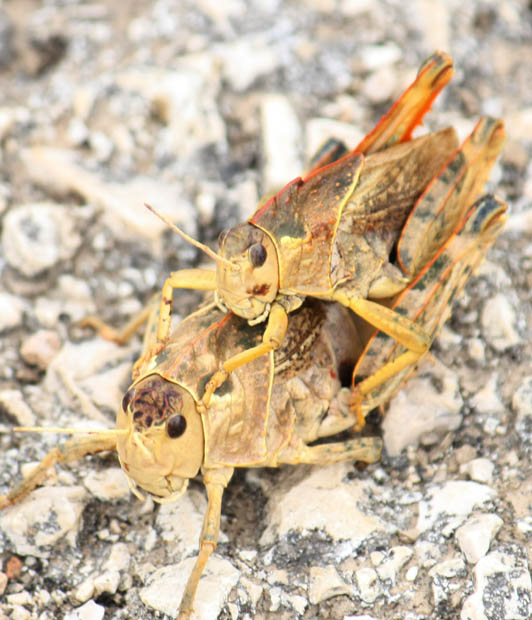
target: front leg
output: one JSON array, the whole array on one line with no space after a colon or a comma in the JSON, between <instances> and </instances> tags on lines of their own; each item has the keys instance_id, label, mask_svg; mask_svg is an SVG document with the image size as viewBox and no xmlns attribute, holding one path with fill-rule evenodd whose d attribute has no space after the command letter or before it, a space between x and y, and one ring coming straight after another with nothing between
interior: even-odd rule
<instances>
[{"instance_id":1,"label":"front leg","mask_svg":"<svg viewBox=\"0 0 532 620\"><path fill-rule=\"evenodd\" d=\"M246 350L227 359L222 365L222 369L214 374L206 385L205 393L202 400L205 407L208 407L213 393L217 388L221 386L231 372L243 365L252 361L259 357L279 348L285 337L288 326L288 316L286 311L280 303L274 302L272 306L261 344Z\"/></svg>"}]
</instances>

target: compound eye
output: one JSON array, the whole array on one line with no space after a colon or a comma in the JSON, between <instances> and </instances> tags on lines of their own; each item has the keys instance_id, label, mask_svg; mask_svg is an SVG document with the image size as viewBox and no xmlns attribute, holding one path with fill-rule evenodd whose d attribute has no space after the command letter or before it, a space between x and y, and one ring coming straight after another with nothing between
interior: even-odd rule
<instances>
[{"instance_id":1,"label":"compound eye","mask_svg":"<svg viewBox=\"0 0 532 620\"><path fill-rule=\"evenodd\" d=\"M168 419L166 427L167 433L170 438L177 438L181 436L186 431L187 423L185 417L181 415L177 414Z\"/></svg>"},{"instance_id":2,"label":"compound eye","mask_svg":"<svg viewBox=\"0 0 532 620\"><path fill-rule=\"evenodd\" d=\"M257 268L262 266L265 262L267 257L267 251L265 247L260 243L256 243L251 245L249 249L249 255L250 261L253 267Z\"/></svg>"},{"instance_id":3,"label":"compound eye","mask_svg":"<svg viewBox=\"0 0 532 620\"><path fill-rule=\"evenodd\" d=\"M122 407L122 411L127 412L130 403L132 399L134 393L134 389L129 389L125 394L122 400L121 407Z\"/></svg>"}]
</instances>

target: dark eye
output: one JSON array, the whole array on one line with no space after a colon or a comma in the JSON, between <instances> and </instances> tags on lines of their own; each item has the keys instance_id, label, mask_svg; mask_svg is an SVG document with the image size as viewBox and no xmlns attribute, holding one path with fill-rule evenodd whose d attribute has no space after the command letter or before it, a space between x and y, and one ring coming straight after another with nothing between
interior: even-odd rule
<instances>
[{"instance_id":1,"label":"dark eye","mask_svg":"<svg viewBox=\"0 0 532 620\"><path fill-rule=\"evenodd\" d=\"M121 406L123 411L127 412L130 403L132 399L134 393L134 389L129 389L125 394L122 400L122 402Z\"/></svg>"},{"instance_id":2,"label":"dark eye","mask_svg":"<svg viewBox=\"0 0 532 620\"><path fill-rule=\"evenodd\" d=\"M260 243L256 243L251 245L249 249L249 257L252 265L256 268L262 266L266 260L267 256L267 252L265 247Z\"/></svg>"},{"instance_id":3,"label":"dark eye","mask_svg":"<svg viewBox=\"0 0 532 620\"><path fill-rule=\"evenodd\" d=\"M177 438L181 436L185 432L187 424L185 417L178 414L169 418L166 426L167 432L170 438Z\"/></svg>"}]
</instances>

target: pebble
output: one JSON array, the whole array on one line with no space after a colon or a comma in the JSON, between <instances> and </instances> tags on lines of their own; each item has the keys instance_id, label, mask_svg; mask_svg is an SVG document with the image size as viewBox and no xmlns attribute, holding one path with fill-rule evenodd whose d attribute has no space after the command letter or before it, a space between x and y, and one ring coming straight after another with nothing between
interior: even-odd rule
<instances>
[{"instance_id":1,"label":"pebble","mask_svg":"<svg viewBox=\"0 0 532 620\"><path fill-rule=\"evenodd\" d=\"M494 466L493 462L486 458L476 458L460 466L460 472L468 474L471 480L483 483L490 484L493 482L493 476Z\"/></svg>"},{"instance_id":2,"label":"pebble","mask_svg":"<svg viewBox=\"0 0 532 620\"><path fill-rule=\"evenodd\" d=\"M474 407L477 412L484 415L493 415L502 413L505 409L497 388L499 374L496 372L491 374L482 387L470 400L471 407Z\"/></svg>"},{"instance_id":3,"label":"pebble","mask_svg":"<svg viewBox=\"0 0 532 620\"><path fill-rule=\"evenodd\" d=\"M363 602L370 604L374 602L381 592L381 588L377 573L374 568L364 567L354 572L360 596Z\"/></svg>"},{"instance_id":4,"label":"pebble","mask_svg":"<svg viewBox=\"0 0 532 620\"><path fill-rule=\"evenodd\" d=\"M391 400L388 411L383 423L384 441L388 453L392 456L398 456L405 447L419 442L426 433L442 435L459 427L462 421L462 416L460 412L463 402L460 394L456 375L439 362L420 367L419 375L410 380L402 390ZM427 373L433 374L437 379L437 383L442 386L442 390L437 390ZM404 424L407 417L408 423Z\"/></svg>"},{"instance_id":5,"label":"pebble","mask_svg":"<svg viewBox=\"0 0 532 620\"><path fill-rule=\"evenodd\" d=\"M145 208L144 202L148 202L192 236L197 236L195 206L187 200L182 185L177 182L170 183L138 175L123 183L106 182L97 174L86 170L77 162L77 155L74 151L49 147L34 147L23 151L22 158L30 178L52 191L63 195L73 191L83 196L89 204L93 204L113 216L105 220L116 238L121 239L134 237L151 241L154 252L161 253L160 236L167 228L166 224Z\"/></svg>"},{"instance_id":6,"label":"pebble","mask_svg":"<svg viewBox=\"0 0 532 620\"><path fill-rule=\"evenodd\" d=\"M490 620L495 617L516 620L529 620L532 616L532 588L530 572L525 559L505 552L497 551L489 554L479 560L474 569L475 590L464 602L460 616L460 620Z\"/></svg>"},{"instance_id":7,"label":"pebble","mask_svg":"<svg viewBox=\"0 0 532 620\"><path fill-rule=\"evenodd\" d=\"M384 66L369 75L369 76L364 82L361 89L362 94L373 104L378 104L392 99L397 87L397 75L394 69L388 66Z\"/></svg>"},{"instance_id":8,"label":"pebble","mask_svg":"<svg viewBox=\"0 0 532 620\"><path fill-rule=\"evenodd\" d=\"M469 563L476 564L480 559L486 555L493 539L503 524L502 519L496 515L492 514L479 514L471 517L461 526L455 531L455 537L461 550Z\"/></svg>"},{"instance_id":9,"label":"pebble","mask_svg":"<svg viewBox=\"0 0 532 620\"><path fill-rule=\"evenodd\" d=\"M240 580L240 584L245 590L248 596L251 604L254 610L261 597L264 589L262 585L257 584L244 576L242 576Z\"/></svg>"},{"instance_id":10,"label":"pebble","mask_svg":"<svg viewBox=\"0 0 532 620\"><path fill-rule=\"evenodd\" d=\"M485 302L482 310L481 321L484 337L493 348L497 351L502 352L510 347L520 344L522 340L517 330L517 319L515 310L508 299L502 293L498 293L493 297Z\"/></svg>"},{"instance_id":11,"label":"pebble","mask_svg":"<svg viewBox=\"0 0 532 620\"><path fill-rule=\"evenodd\" d=\"M197 543L207 505L204 494L191 488L176 502L162 504L157 514L155 525L159 532L160 538L167 544L175 545L175 553L184 556L191 555L197 548Z\"/></svg>"},{"instance_id":12,"label":"pebble","mask_svg":"<svg viewBox=\"0 0 532 620\"><path fill-rule=\"evenodd\" d=\"M315 566L310 568L309 587L309 600L311 604L318 604L330 598L344 594L350 596L353 592L353 588L343 580L334 566L330 565L325 567L321 567Z\"/></svg>"},{"instance_id":13,"label":"pebble","mask_svg":"<svg viewBox=\"0 0 532 620\"><path fill-rule=\"evenodd\" d=\"M106 571L99 575L94 578L94 595L97 597L104 593L112 594L116 593L118 586L120 582L120 575L119 571L113 570L111 571Z\"/></svg>"},{"instance_id":14,"label":"pebble","mask_svg":"<svg viewBox=\"0 0 532 620\"><path fill-rule=\"evenodd\" d=\"M515 424L516 431L524 441L530 441L530 436L532 425L532 376L529 375L524 378L512 397L512 409L517 413Z\"/></svg>"},{"instance_id":15,"label":"pebble","mask_svg":"<svg viewBox=\"0 0 532 620\"><path fill-rule=\"evenodd\" d=\"M81 524L81 516L84 506L84 501L87 495L83 487L75 486L73 487L51 487L39 488L32 492L24 502L16 505L0 513L0 529L10 542L17 554L22 555L31 555L42 558L48 558L54 551L54 546L60 539L65 538L70 545L74 545L76 536Z\"/></svg>"},{"instance_id":16,"label":"pebble","mask_svg":"<svg viewBox=\"0 0 532 620\"><path fill-rule=\"evenodd\" d=\"M368 493L374 485L369 481L356 479L348 482L345 481L347 474L352 471L352 465L348 462L313 468L307 477L287 489L284 484L278 486L272 493L267 506L268 516L268 524L261 538L261 545L271 545L280 537L286 537L291 531L322 530L336 541L350 541L344 552L349 553L348 547L354 550L370 536L376 536L390 529L390 525L374 515L368 503Z\"/></svg>"},{"instance_id":17,"label":"pebble","mask_svg":"<svg viewBox=\"0 0 532 620\"><path fill-rule=\"evenodd\" d=\"M384 558L376 566L376 570L379 577L382 581L390 580L392 586L395 584L398 572L410 559L413 555L413 551L410 547L404 546L396 546L391 548Z\"/></svg>"},{"instance_id":18,"label":"pebble","mask_svg":"<svg viewBox=\"0 0 532 620\"><path fill-rule=\"evenodd\" d=\"M82 482L89 492L100 500L124 499L129 496L130 490L126 475L120 467L109 467L101 471L90 471Z\"/></svg>"},{"instance_id":19,"label":"pebble","mask_svg":"<svg viewBox=\"0 0 532 620\"><path fill-rule=\"evenodd\" d=\"M417 531L424 532L431 529L438 523L438 531L447 536L462 524L473 508L496 498L496 492L486 485L470 481L458 481L452 480L441 484L430 485L426 493L427 498L419 502L419 513L417 525Z\"/></svg>"},{"instance_id":20,"label":"pebble","mask_svg":"<svg viewBox=\"0 0 532 620\"><path fill-rule=\"evenodd\" d=\"M6 413L14 418L19 426L34 426L36 423L36 417L32 410L26 402L23 393L18 390L0 390L0 406Z\"/></svg>"},{"instance_id":21,"label":"pebble","mask_svg":"<svg viewBox=\"0 0 532 620\"><path fill-rule=\"evenodd\" d=\"M450 579L460 575L464 575L466 570L466 565L462 557L453 557L455 558L450 558L438 563L431 568L429 572L429 576L433 577L437 576Z\"/></svg>"},{"instance_id":22,"label":"pebble","mask_svg":"<svg viewBox=\"0 0 532 620\"><path fill-rule=\"evenodd\" d=\"M9 210L3 221L2 244L5 257L10 266L14 268L27 277L32 277L56 265L59 261L71 258L81 245L81 236L76 230L73 214L74 210L58 205L50 203L35 203L16 207Z\"/></svg>"},{"instance_id":23,"label":"pebble","mask_svg":"<svg viewBox=\"0 0 532 620\"><path fill-rule=\"evenodd\" d=\"M374 71L393 64L399 61L403 55L401 48L391 41L383 44L366 46L361 49L357 59L361 64L362 69L365 71Z\"/></svg>"},{"instance_id":24,"label":"pebble","mask_svg":"<svg viewBox=\"0 0 532 620\"><path fill-rule=\"evenodd\" d=\"M24 316L25 305L23 301L17 297L0 291L0 333L2 333L15 328L22 324Z\"/></svg>"},{"instance_id":25,"label":"pebble","mask_svg":"<svg viewBox=\"0 0 532 620\"><path fill-rule=\"evenodd\" d=\"M53 358L61 348L61 340L57 332L50 330L39 330L23 340L20 350L21 357L29 364L35 366L44 371L48 366Z\"/></svg>"},{"instance_id":26,"label":"pebble","mask_svg":"<svg viewBox=\"0 0 532 620\"><path fill-rule=\"evenodd\" d=\"M202 578L199 583L194 605L192 620L216 620L221 612L230 591L237 583L241 572L228 561L217 555L211 555ZM176 618L178 608L186 583L196 559L191 557L184 560L178 564L170 565L160 568L150 575L147 586L140 590L140 597L143 603L152 608Z\"/></svg>"},{"instance_id":27,"label":"pebble","mask_svg":"<svg viewBox=\"0 0 532 620\"><path fill-rule=\"evenodd\" d=\"M72 612L66 613L63 620L103 620L105 613L105 607L94 602L95 601L90 600Z\"/></svg>"},{"instance_id":28,"label":"pebble","mask_svg":"<svg viewBox=\"0 0 532 620\"><path fill-rule=\"evenodd\" d=\"M114 571L127 571L131 561L131 555L126 544L121 542L113 544L109 557L102 566L103 570Z\"/></svg>"},{"instance_id":29,"label":"pebble","mask_svg":"<svg viewBox=\"0 0 532 620\"><path fill-rule=\"evenodd\" d=\"M289 181L297 177L302 173L303 167L301 159L301 148L302 142L300 125L295 112L287 97L280 95L271 94L264 97L261 104L262 135L265 161L263 172L265 191L275 191L281 188Z\"/></svg>"},{"instance_id":30,"label":"pebble","mask_svg":"<svg viewBox=\"0 0 532 620\"><path fill-rule=\"evenodd\" d=\"M274 46L261 36L252 37L239 39L227 45L219 46L215 49L215 54L222 64L222 72L224 77L235 91L240 92L245 91L258 78L274 72L280 62Z\"/></svg>"}]
</instances>

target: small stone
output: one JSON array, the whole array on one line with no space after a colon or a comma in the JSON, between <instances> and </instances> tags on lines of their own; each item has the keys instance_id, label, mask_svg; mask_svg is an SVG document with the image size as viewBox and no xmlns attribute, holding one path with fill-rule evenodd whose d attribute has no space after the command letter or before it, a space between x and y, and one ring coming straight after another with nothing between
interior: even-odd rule
<instances>
[{"instance_id":1,"label":"small stone","mask_svg":"<svg viewBox=\"0 0 532 620\"><path fill-rule=\"evenodd\" d=\"M53 551L53 547L61 538L66 538L70 545L74 545L76 536L80 526L86 491L81 487L48 487L37 489L30 494L23 503L14 506L0 513L0 528L10 541L16 552L21 555L32 555L38 557L48 557Z\"/></svg>"},{"instance_id":2,"label":"small stone","mask_svg":"<svg viewBox=\"0 0 532 620\"><path fill-rule=\"evenodd\" d=\"M240 580L240 584L246 591L248 595L253 609L255 608L261 597L264 589L262 585L258 584L243 576Z\"/></svg>"},{"instance_id":3,"label":"small stone","mask_svg":"<svg viewBox=\"0 0 532 620\"><path fill-rule=\"evenodd\" d=\"M33 620L31 613L24 607L20 605L11 605L9 620ZM1 619L4 620L4 618Z\"/></svg>"},{"instance_id":4,"label":"small stone","mask_svg":"<svg viewBox=\"0 0 532 620\"><path fill-rule=\"evenodd\" d=\"M468 348L469 356L475 361L481 363L485 361L485 348L484 344L482 340L478 338L471 338L468 342Z\"/></svg>"},{"instance_id":5,"label":"small stone","mask_svg":"<svg viewBox=\"0 0 532 620\"><path fill-rule=\"evenodd\" d=\"M384 439L387 451L391 456L398 456L406 446L419 442L426 433L434 433L443 434L456 429L460 426L462 420L461 409L463 403L459 390L457 376L440 363L420 367L419 375L410 380L407 384L392 400L383 423ZM437 383L442 386L441 390L435 388L435 382L430 379L431 374L437 379ZM405 423L406 410L408 414L408 424Z\"/></svg>"},{"instance_id":6,"label":"small stone","mask_svg":"<svg viewBox=\"0 0 532 620\"><path fill-rule=\"evenodd\" d=\"M303 168L300 155L301 129L295 112L288 99L282 95L268 95L263 98L261 108L262 132L265 160L264 175L266 191L276 190L282 187L290 180L299 176Z\"/></svg>"},{"instance_id":7,"label":"small stone","mask_svg":"<svg viewBox=\"0 0 532 620\"><path fill-rule=\"evenodd\" d=\"M376 600L380 593L380 584L377 573L373 568L364 567L356 571L355 574L356 581L359 589L361 599L366 603L371 604Z\"/></svg>"},{"instance_id":8,"label":"small stone","mask_svg":"<svg viewBox=\"0 0 532 620\"><path fill-rule=\"evenodd\" d=\"M24 314L25 306L24 302L11 294L0 292L0 333L4 332L19 326L22 324Z\"/></svg>"},{"instance_id":9,"label":"small stone","mask_svg":"<svg viewBox=\"0 0 532 620\"><path fill-rule=\"evenodd\" d=\"M480 514L473 516L467 520L465 524L458 528L455 533L456 539L461 550L469 563L476 564L480 559L486 555L489 550L490 544L503 524L503 521L497 515L489 514Z\"/></svg>"},{"instance_id":10,"label":"small stone","mask_svg":"<svg viewBox=\"0 0 532 620\"><path fill-rule=\"evenodd\" d=\"M433 577L438 576L448 579L451 579L465 573L466 569L465 563L462 557L454 557L440 562L432 567L429 572L429 576Z\"/></svg>"},{"instance_id":11,"label":"small stone","mask_svg":"<svg viewBox=\"0 0 532 620\"><path fill-rule=\"evenodd\" d=\"M129 497L130 490L126 475L120 467L111 467L101 471L91 471L85 478L83 482L85 487L96 497L101 500L122 499Z\"/></svg>"},{"instance_id":12,"label":"small stone","mask_svg":"<svg viewBox=\"0 0 532 620\"><path fill-rule=\"evenodd\" d=\"M393 586L396 582L397 574L402 567L409 561L413 554L413 550L409 547L405 546L396 546L391 548L387 556L376 568L377 574L382 581L389 580Z\"/></svg>"},{"instance_id":13,"label":"small stone","mask_svg":"<svg viewBox=\"0 0 532 620\"><path fill-rule=\"evenodd\" d=\"M32 277L56 265L58 261L67 259L72 257L81 244L81 238L76 229L73 214L73 209L50 203L36 203L16 207L11 209L4 218L2 236L2 242L5 258L9 264L27 277Z\"/></svg>"},{"instance_id":14,"label":"small stone","mask_svg":"<svg viewBox=\"0 0 532 620\"><path fill-rule=\"evenodd\" d=\"M364 71L374 71L393 64L400 60L402 58L403 52L399 46L392 42L388 42L380 45L373 45L367 46L361 49L358 58Z\"/></svg>"},{"instance_id":15,"label":"small stone","mask_svg":"<svg viewBox=\"0 0 532 620\"><path fill-rule=\"evenodd\" d=\"M473 508L496 498L496 492L488 486L476 482L464 481L449 481L442 484L432 485L427 488L426 497L419 504L419 513L417 525L418 531L423 532L430 530L437 522L439 531L444 535L448 535L461 525Z\"/></svg>"},{"instance_id":16,"label":"small stone","mask_svg":"<svg viewBox=\"0 0 532 620\"><path fill-rule=\"evenodd\" d=\"M102 132L100 131L90 132L89 143L91 148L98 162L103 163L109 160L114 150L114 143Z\"/></svg>"},{"instance_id":17,"label":"small stone","mask_svg":"<svg viewBox=\"0 0 532 620\"><path fill-rule=\"evenodd\" d=\"M1 597L4 593L7 586L8 581L8 577L5 572L0 571L0 595Z\"/></svg>"},{"instance_id":18,"label":"small stone","mask_svg":"<svg viewBox=\"0 0 532 620\"><path fill-rule=\"evenodd\" d=\"M468 444L463 444L465 445L459 447L459 448L455 449L454 454L456 461L459 465L465 464L475 458L477 453L476 449L472 446Z\"/></svg>"},{"instance_id":19,"label":"small stone","mask_svg":"<svg viewBox=\"0 0 532 620\"><path fill-rule=\"evenodd\" d=\"M79 118L74 117L70 120L69 125L67 131L67 140L70 146L78 147L88 142L89 135L89 131L85 123Z\"/></svg>"},{"instance_id":20,"label":"small stone","mask_svg":"<svg viewBox=\"0 0 532 620\"><path fill-rule=\"evenodd\" d=\"M34 426L36 423L36 417L32 410L25 401L24 395L18 390L2 390L0 393L0 405L10 416L14 417L20 426Z\"/></svg>"},{"instance_id":21,"label":"small stone","mask_svg":"<svg viewBox=\"0 0 532 620\"><path fill-rule=\"evenodd\" d=\"M508 299L502 293L498 293L492 299L485 302L482 312L481 320L484 337L493 348L500 352L505 350L510 347L520 344L522 340L516 328L517 320L515 310Z\"/></svg>"},{"instance_id":22,"label":"small stone","mask_svg":"<svg viewBox=\"0 0 532 620\"><path fill-rule=\"evenodd\" d=\"M486 415L490 415L502 413L505 409L504 405L499 395L499 392L497 388L498 380L498 373L492 373L481 389L471 398L471 405L480 413Z\"/></svg>"},{"instance_id":23,"label":"small stone","mask_svg":"<svg viewBox=\"0 0 532 620\"><path fill-rule=\"evenodd\" d=\"M176 552L184 556L192 554L197 547L197 539L201 529L206 508L206 501L204 495L198 491L189 489L185 495L176 502L162 504L158 512L155 523L158 530L160 539L166 543L170 543L176 547Z\"/></svg>"},{"instance_id":24,"label":"small stone","mask_svg":"<svg viewBox=\"0 0 532 620\"><path fill-rule=\"evenodd\" d=\"M370 481L357 479L345 482L347 474L352 471L351 463L341 463L312 469L307 477L289 488L278 488L272 494L268 503L268 524L261 538L261 545L271 545L280 537L287 536L291 531L324 530L333 540L350 541L350 546L355 549L370 536L376 536L387 530L390 526L376 516L367 504L367 494L373 486Z\"/></svg>"},{"instance_id":25,"label":"small stone","mask_svg":"<svg viewBox=\"0 0 532 620\"><path fill-rule=\"evenodd\" d=\"M326 567L311 567L310 571L309 586L309 601L313 604L318 604L332 597L344 594L350 596L353 592L353 588L345 583L334 566L331 565Z\"/></svg>"},{"instance_id":26,"label":"small stone","mask_svg":"<svg viewBox=\"0 0 532 620\"><path fill-rule=\"evenodd\" d=\"M419 571L419 567L415 566L411 566L407 571L405 575L405 579L410 582L414 582L417 577Z\"/></svg>"},{"instance_id":27,"label":"small stone","mask_svg":"<svg viewBox=\"0 0 532 620\"><path fill-rule=\"evenodd\" d=\"M512 618L512 620L529 620L532 616L532 588L530 572L526 560L504 552L492 552L479 560L474 568L475 584L475 592L465 600L461 612L460 620L488 620L494 617L494 609L498 618Z\"/></svg>"},{"instance_id":28,"label":"small stone","mask_svg":"<svg viewBox=\"0 0 532 620\"><path fill-rule=\"evenodd\" d=\"M108 559L102 566L103 570L114 571L127 571L129 567L131 559L130 553L126 544L120 542L113 545Z\"/></svg>"},{"instance_id":29,"label":"small stone","mask_svg":"<svg viewBox=\"0 0 532 620\"><path fill-rule=\"evenodd\" d=\"M397 85L397 77L395 71L390 67L383 67L370 75L364 82L361 89L363 95L373 104L380 104L393 98Z\"/></svg>"},{"instance_id":30,"label":"small stone","mask_svg":"<svg viewBox=\"0 0 532 620\"><path fill-rule=\"evenodd\" d=\"M494 464L489 459L483 458L478 458L470 461L460 467L460 473L467 473L471 479L481 483L492 484L493 478Z\"/></svg>"},{"instance_id":31,"label":"small stone","mask_svg":"<svg viewBox=\"0 0 532 620\"><path fill-rule=\"evenodd\" d=\"M229 82L234 90L241 92L247 89L259 77L272 73L278 67L279 59L273 47L257 37L245 39L241 38L229 44L216 48L217 56L221 59L223 75Z\"/></svg>"},{"instance_id":32,"label":"small stone","mask_svg":"<svg viewBox=\"0 0 532 620\"><path fill-rule=\"evenodd\" d=\"M103 620L105 612L105 607L96 603L92 599L80 607L73 611L66 614L65 613L64 620Z\"/></svg>"},{"instance_id":33,"label":"small stone","mask_svg":"<svg viewBox=\"0 0 532 620\"><path fill-rule=\"evenodd\" d=\"M93 597L95 587L94 584L94 577L90 575L90 577L81 582L73 591L73 596L78 603L84 603Z\"/></svg>"},{"instance_id":34,"label":"small stone","mask_svg":"<svg viewBox=\"0 0 532 620\"><path fill-rule=\"evenodd\" d=\"M22 357L28 364L36 366L42 370L46 370L49 364L61 347L61 340L56 332L51 330L39 330L24 340L21 346L20 353Z\"/></svg>"},{"instance_id":35,"label":"small stone","mask_svg":"<svg viewBox=\"0 0 532 620\"><path fill-rule=\"evenodd\" d=\"M117 571L106 571L99 575L94 578L94 593L96 597L97 597L103 593L113 594L117 591L120 580L120 573Z\"/></svg>"},{"instance_id":36,"label":"small stone","mask_svg":"<svg viewBox=\"0 0 532 620\"><path fill-rule=\"evenodd\" d=\"M512 397L512 408L517 414L515 425L516 430L524 440L530 437L530 433L532 428L532 376L525 376Z\"/></svg>"},{"instance_id":37,"label":"small stone","mask_svg":"<svg viewBox=\"0 0 532 620\"><path fill-rule=\"evenodd\" d=\"M222 610L230 591L238 581L240 573L230 562L216 555L212 555L209 559L198 587L194 603L195 617L204 620L216 620ZM186 583L197 558L191 557L178 564L166 566L157 570L149 577L147 586L140 590L140 597L143 603L152 608L176 618L180 600Z\"/></svg>"},{"instance_id":38,"label":"small stone","mask_svg":"<svg viewBox=\"0 0 532 620\"><path fill-rule=\"evenodd\" d=\"M23 591L7 595L6 598L7 602L14 605L31 605L33 599L29 592L23 590Z\"/></svg>"}]
</instances>

